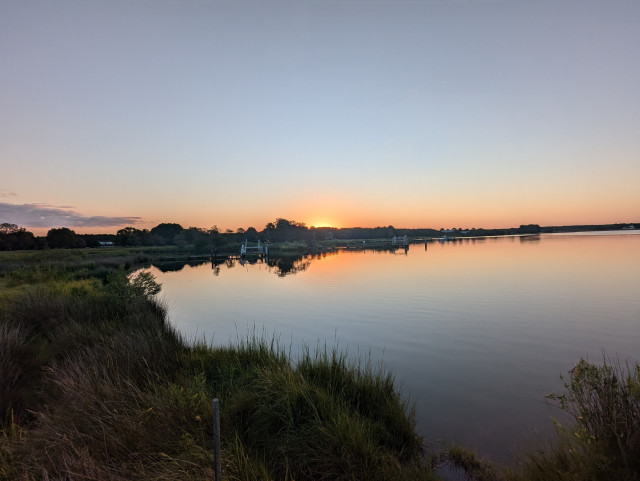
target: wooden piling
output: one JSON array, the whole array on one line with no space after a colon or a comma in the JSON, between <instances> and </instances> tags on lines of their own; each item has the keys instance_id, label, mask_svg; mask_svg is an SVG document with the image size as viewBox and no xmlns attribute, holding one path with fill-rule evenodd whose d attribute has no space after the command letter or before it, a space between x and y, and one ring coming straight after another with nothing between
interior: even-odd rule
<instances>
[{"instance_id":1,"label":"wooden piling","mask_svg":"<svg viewBox=\"0 0 640 481\"><path fill-rule=\"evenodd\" d=\"M215 481L221 481L221 463L220 426L220 422L219 399L215 398L213 401L213 426L214 448L214 461L215 477Z\"/></svg>"}]
</instances>

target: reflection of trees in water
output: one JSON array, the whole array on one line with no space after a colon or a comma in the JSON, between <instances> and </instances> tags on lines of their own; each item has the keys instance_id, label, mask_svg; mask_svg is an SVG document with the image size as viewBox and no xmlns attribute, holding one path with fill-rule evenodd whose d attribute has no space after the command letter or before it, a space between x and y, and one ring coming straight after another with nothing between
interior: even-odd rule
<instances>
[{"instance_id":1,"label":"reflection of trees in water","mask_svg":"<svg viewBox=\"0 0 640 481\"><path fill-rule=\"evenodd\" d=\"M250 257L248 258L242 257L237 261L243 266L244 266L248 264L251 265L260 264L264 263L264 261L262 257Z\"/></svg>"},{"instance_id":2,"label":"reflection of trees in water","mask_svg":"<svg viewBox=\"0 0 640 481\"><path fill-rule=\"evenodd\" d=\"M273 270L275 274L280 277L301 272L307 269L312 260L321 258L321 255L308 255L304 256L300 255L298 256L285 256L269 258L256 257L240 258L230 257L222 259L215 259L211 261L212 270L215 277L219 276L223 264L228 270L238 266L266 264L270 271Z\"/></svg>"},{"instance_id":3,"label":"reflection of trees in water","mask_svg":"<svg viewBox=\"0 0 640 481\"><path fill-rule=\"evenodd\" d=\"M219 264L212 263L212 268L214 276L218 277L220 273L220 269Z\"/></svg>"},{"instance_id":4,"label":"reflection of trees in water","mask_svg":"<svg viewBox=\"0 0 640 481\"><path fill-rule=\"evenodd\" d=\"M435 244L452 246L468 244L484 243L488 242L486 237L457 237L444 240L442 240L439 238L425 241L425 250L429 250L426 248L428 244Z\"/></svg>"},{"instance_id":5,"label":"reflection of trees in water","mask_svg":"<svg viewBox=\"0 0 640 481\"><path fill-rule=\"evenodd\" d=\"M313 254L309 254L292 256L285 256L269 258L267 260L268 268L272 268L279 277L284 277L288 275L292 275L306 271L312 262L331 256L339 255L337 251L333 251L331 252L321 252Z\"/></svg>"},{"instance_id":6,"label":"reflection of trees in water","mask_svg":"<svg viewBox=\"0 0 640 481\"><path fill-rule=\"evenodd\" d=\"M312 254L271 257L266 258L258 257L236 258L238 257L217 258L207 261L155 261L151 264L163 273L170 272L179 272L186 266L197 267L210 262L214 276L219 276L223 264L227 269L231 269L237 266L264 264L268 267L269 271L274 272L277 276L282 277L295 274L306 271L313 261L320 260L328 256L338 255L337 251L333 252L324 252Z\"/></svg>"},{"instance_id":7,"label":"reflection of trees in water","mask_svg":"<svg viewBox=\"0 0 640 481\"><path fill-rule=\"evenodd\" d=\"M171 272L178 272L182 270L185 266L196 267L200 266L206 263L208 261L199 260L201 261L168 261L164 262L160 261L155 261L150 264L159 270L164 273Z\"/></svg>"},{"instance_id":8,"label":"reflection of trees in water","mask_svg":"<svg viewBox=\"0 0 640 481\"><path fill-rule=\"evenodd\" d=\"M285 256L283 257L266 259L269 267L274 269L275 273L280 277L285 277L283 276L294 274L305 271L308 268L312 261L312 256Z\"/></svg>"},{"instance_id":9,"label":"reflection of trees in water","mask_svg":"<svg viewBox=\"0 0 640 481\"><path fill-rule=\"evenodd\" d=\"M538 234L535 234L531 235L524 235L519 238L521 243L528 242L536 242L536 243L541 241L541 236Z\"/></svg>"}]
</instances>

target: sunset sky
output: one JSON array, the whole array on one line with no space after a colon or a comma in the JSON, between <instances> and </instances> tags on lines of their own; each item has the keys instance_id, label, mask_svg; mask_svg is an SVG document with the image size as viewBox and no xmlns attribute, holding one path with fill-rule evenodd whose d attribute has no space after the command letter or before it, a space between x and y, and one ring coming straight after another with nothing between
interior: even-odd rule
<instances>
[{"instance_id":1,"label":"sunset sky","mask_svg":"<svg viewBox=\"0 0 640 481\"><path fill-rule=\"evenodd\" d=\"M111 232L128 225L146 229L163 222L178 222L185 227L261 228L279 216L311 225L423 227L506 227L529 223L549 225L640 221L640 2L636 0L381 0L377 1L47 0L1 0L0 5L0 222L12 222L38 233L63 225L79 232Z\"/></svg>"}]
</instances>

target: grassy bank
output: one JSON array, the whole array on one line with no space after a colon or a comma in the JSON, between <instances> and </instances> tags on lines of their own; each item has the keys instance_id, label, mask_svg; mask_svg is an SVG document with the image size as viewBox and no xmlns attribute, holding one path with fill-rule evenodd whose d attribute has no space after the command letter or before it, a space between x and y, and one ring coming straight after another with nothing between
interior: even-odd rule
<instances>
[{"instance_id":1,"label":"grassy bank","mask_svg":"<svg viewBox=\"0 0 640 481\"><path fill-rule=\"evenodd\" d=\"M221 399L223 454L223 479L435 479L429 466L423 466L421 438L416 435L410 407L399 397L390 374L349 362L337 352L308 353L294 366L275 342L250 338L232 347L215 348L205 345L188 346L166 321L165 309L152 298L155 286L148 276L127 283L125 265L135 260L111 254L105 264L81 257L68 260L29 262L2 274L3 294L0 305L0 479L213 479L211 399Z\"/></svg>"}]
</instances>

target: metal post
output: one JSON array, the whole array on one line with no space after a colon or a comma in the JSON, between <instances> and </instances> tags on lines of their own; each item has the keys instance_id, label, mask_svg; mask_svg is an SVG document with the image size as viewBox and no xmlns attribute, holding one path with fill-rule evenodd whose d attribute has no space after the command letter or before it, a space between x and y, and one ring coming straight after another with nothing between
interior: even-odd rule
<instances>
[{"instance_id":1,"label":"metal post","mask_svg":"<svg viewBox=\"0 0 640 481\"><path fill-rule=\"evenodd\" d=\"M220 456L221 452L220 439L220 422L219 401L218 397L213 400L213 426L214 448L214 461L215 477L215 481L221 481L221 461Z\"/></svg>"}]
</instances>

